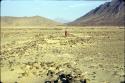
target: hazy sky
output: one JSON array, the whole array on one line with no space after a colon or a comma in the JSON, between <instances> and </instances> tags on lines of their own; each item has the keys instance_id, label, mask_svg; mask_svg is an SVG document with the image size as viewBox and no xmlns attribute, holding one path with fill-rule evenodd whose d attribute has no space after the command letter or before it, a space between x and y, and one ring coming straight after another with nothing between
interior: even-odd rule
<instances>
[{"instance_id":1,"label":"hazy sky","mask_svg":"<svg viewBox=\"0 0 125 83\"><path fill-rule=\"evenodd\" d=\"M108 0L87 1L87 0L86 1L78 0L79 1L75 0L60 0L62 1L56 0L3 0L1 3L1 16L20 16L18 17L27 16L36 16L36 15L45 17L53 19L62 19L70 21L75 19L81 16L82 16L89 11L95 8L101 4L108 1Z\"/></svg>"}]
</instances>

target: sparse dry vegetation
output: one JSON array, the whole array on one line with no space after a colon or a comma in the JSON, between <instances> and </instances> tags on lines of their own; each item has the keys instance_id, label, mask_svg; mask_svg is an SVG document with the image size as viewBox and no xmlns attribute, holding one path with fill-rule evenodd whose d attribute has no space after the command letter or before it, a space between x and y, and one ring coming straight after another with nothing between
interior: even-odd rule
<instances>
[{"instance_id":1,"label":"sparse dry vegetation","mask_svg":"<svg viewBox=\"0 0 125 83\"><path fill-rule=\"evenodd\" d=\"M61 26L60 27L59 29L58 27L52 28L22 28L24 29L18 28L19 29L13 28L2 28L1 35L1 81L4 83L12 83L16 82L21 83L44 83L45 79L46 79L46 75L49 70L53 71L55 75L54 79L55 78L57 77L58 73L62 72L69 73L76 76L80 74L82 78L87 78L88 83L118 83L124 79L124 42L125 44L124 37L124 28L115 28L117 27L109 28L93 28L75 27L71 27L67 28L68 33L69 33L68 37L65 37L64 34L65 27Z\"/></svg>"}]
</instances>

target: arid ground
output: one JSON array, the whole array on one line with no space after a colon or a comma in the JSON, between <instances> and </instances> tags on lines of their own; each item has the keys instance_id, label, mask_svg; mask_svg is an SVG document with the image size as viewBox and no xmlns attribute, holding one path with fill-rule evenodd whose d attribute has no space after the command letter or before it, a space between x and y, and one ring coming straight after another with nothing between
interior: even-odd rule
<instances>
[{"instance_id":1,"label":"arid ground","mask_svg":"<svg viewBox=\"0 0 125 83\"><path fill-rule=\"evenodd\" d=\"M68 73L76 75L81 75L82 77L87 79L88 83L120 83L120 81L123 81L125 76L124 71L124 42L125 44L124 37L124 28L110 27L102 27L104 28L98 27L67 27L67 29L64 28L66 27L60 26L61 27L45 28L2 28L1 31L1 79L2 83L44 83L44 82L47 77L46 75L49 69L55 73L55 77L53 78L56 78L57 73L61 72ZM68 35L66 38L64 35L64 31L66 30L68 31Z\"/></svg>"}]
</instances>

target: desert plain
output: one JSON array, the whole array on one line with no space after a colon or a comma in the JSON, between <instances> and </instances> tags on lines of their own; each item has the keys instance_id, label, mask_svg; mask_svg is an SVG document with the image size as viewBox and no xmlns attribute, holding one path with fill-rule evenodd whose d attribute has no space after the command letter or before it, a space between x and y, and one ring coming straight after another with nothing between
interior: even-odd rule
<instances>
[{"instance_id":1,"label":"desert plain","mask_svg":"<svg viewBox=\"0 0 125 83\"><path fill-rule=\"evenodd\" d=\"M123 27L112 27L108 26L104 27L98 26L100 27L87 27L63 26L59 26L57 27L49 27L27 28L1 28L1 79L2 83L44 83L47 77L46 73L50 70L54 72L55 76L54 78L56 78L57 73L62 72L69 74L69 73L75 75L82 75L83 78L86 78L88 83L119 83L124 80L125 75L124 72L124 57L125 51L124 47L125 39L124 41L125 28ZM64 35L65 29L68 33L67 37Z\"/></svg>"}]
</instances>

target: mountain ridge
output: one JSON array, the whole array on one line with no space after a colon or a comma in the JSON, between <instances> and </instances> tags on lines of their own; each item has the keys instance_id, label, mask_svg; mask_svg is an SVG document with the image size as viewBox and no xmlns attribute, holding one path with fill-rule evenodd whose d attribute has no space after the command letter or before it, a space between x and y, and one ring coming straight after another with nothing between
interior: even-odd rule
<instances>
[{"instance_id":1,"label":"mountain ridge","mask_svg":"<svg viewBox=\"0 0 125 83\"><path fill-rule=\"evenodd\" d=\"M99 25L108 26L124 26L125 22L125 12L124 14L125 10L125 2L122 0L112 0L111 2L107 2L97 7L89 12L83 16L79 18L72 22L68 23L68 25L73 25L84 26L88 25L86 26L90 25L88 26L95 26L93 25L98 26L98 25L101 26Z\"/></svg>"}]
</instances>

